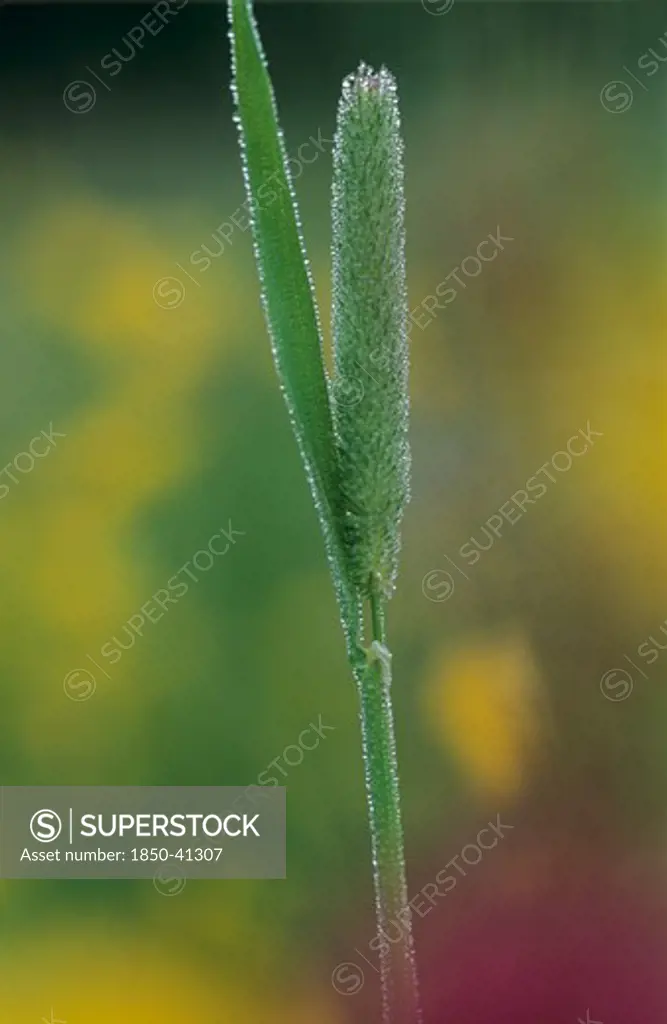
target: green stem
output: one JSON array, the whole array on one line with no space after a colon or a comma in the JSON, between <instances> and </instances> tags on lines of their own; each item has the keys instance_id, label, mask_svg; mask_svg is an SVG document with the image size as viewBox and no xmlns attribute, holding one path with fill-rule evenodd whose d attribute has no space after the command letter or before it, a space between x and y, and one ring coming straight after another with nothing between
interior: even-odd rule
<instances>
[{"instance_id":1,"label":"green stem","mask_svg":"<svg viewBox=\"0 0 667 1024\"><path fill-rule=\"evenodd\" d=\"M383 599L378 589L373 588L370 601L373 642L367 653L365 669L358 676L365 776L372 850L378 936L376 941L380 959L383 1024L418 1024L421 1020L411 926L411 911L408 904L403 834L400 809L398 772L391 698L391 655L386 645Z\"/></svg>"}]
</instances>

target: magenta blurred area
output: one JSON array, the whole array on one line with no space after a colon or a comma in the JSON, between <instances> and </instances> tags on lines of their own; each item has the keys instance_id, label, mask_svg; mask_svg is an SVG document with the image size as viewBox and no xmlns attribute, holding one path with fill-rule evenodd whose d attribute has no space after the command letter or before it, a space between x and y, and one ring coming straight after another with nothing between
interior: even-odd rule
<instances>
[{"instance_id":1,"label":"magenta blurred area","mask_svg":"<svg viewBox=\"0 0 667 1024\"><path fill-rule=\"evenodd\" d=\"M662 864L631 861L613 867L592 848L556 862L548 851L533 850L533 859L523 851L474 886L470 886L455 905L446 904L418 926L426 1021L442 1024L452 1020L496 1024L561 1024L565 1022L642 1024L665 1019L667 1008L664 975L667 941L665 931L666 909Z\"/></svg>"}]
</instances>

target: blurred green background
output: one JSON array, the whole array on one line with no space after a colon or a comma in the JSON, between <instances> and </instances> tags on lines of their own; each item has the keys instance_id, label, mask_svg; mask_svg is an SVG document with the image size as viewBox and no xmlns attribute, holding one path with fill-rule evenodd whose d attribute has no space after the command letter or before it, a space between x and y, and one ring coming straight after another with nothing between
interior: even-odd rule
<instances>
[{"instance_id":1,"label":"blurred green background","mask_svg":"<svg viewBox=\"0 0 667 1024\"><path fill-rule=\"evenodd\" d=\"M245 221L223 6L189 2L153 34L134 32L148 5L5 6L0 10L2 199L0 464L6 467L48 426L66 435L30 472L16 472L0 504L1 762L3 784L247 785L280 770L289 795L287 881L191 881L172 899L147 882L3 882L1 1021L136 1024L378 1021L371 883L356 705L318 527L272 366L248 233L231 220ZM514 828L414 924L428 1020L554 1024L582 1019L639 1024L667 1015L665 890L666 722L667 641L665 435L665 303L667 10L634 3L457 3L442 14L416 3L259 4L258 13L290 154L311 138L331 140L340 81L361 60L387 64L398 77L406 143L409 283L412 311L414 495L406 518L401 576L389 619L411 894L417 893L498 814ZM113 664L100 652L147 601L227 522L244 535ZM324 322L328 321L330 141L311 164L299 164L296 188ZM441 307L419 306L498 227L508 243ZM546 463L545 492L496 534L483 527ZM602 436L564 472L550 461L586 425ZM310 723L328 726L315 750L291 767L282 756ZM472 566L459 550L472 542L481 555Z\"/></svg>"}]
</instances>

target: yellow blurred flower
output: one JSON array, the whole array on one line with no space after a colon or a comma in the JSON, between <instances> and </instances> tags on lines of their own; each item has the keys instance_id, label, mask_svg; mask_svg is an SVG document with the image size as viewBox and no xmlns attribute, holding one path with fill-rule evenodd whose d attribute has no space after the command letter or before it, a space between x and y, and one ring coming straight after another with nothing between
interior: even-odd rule
<instances>
[{"instance_id":1,"label":"yellow blurred flower","mask_svg":"<svg viewBox=\"0 0 667 1024\"><path fill-rule=\"evenodd\" d=\"M69 711L61 686L64 673L86 661L143 602L155 587L132 541L135 525L146 510L184 485L201 470L203 456L195 401L213 368L218 366L236 333L229 329L241 299L230 273L190 288L179 308L165 308L156 301L155 284L176 270L175 256L135 209L82 192L75 198L47 197L23 221L14 247L15 294L21 307L79 357L97 383L72 415L58 417L53 426L65 436L3 505L0 565L11 578L0 599L0 614L6 625L16 619L27 636L46 639L46 643L27 643L21 654L21 671L34 687L23 708L26 743L47 758L52 744L60 744L57 731L44 729L49 717L58 720ZM137 699L151 700L149 688L134 685L133 670L114 678L114 689L132 690L137 716L142 712ZM35 432L50 425L36 422Z\"/></svg>"},{"instance_id":2,"label":"yellow blurred flower","mask_svg":"<svg viewBox=\"0 0 667 1024\"><path fill-rule=\"evenodd\" d=\"M476 638L453 653L447 650L439 652L428 678L425 693L427 715L433 727L458 760L473 786L485 795L511 797L519 791L529 756L541 734L542 724L538 709L538 673L529 648L521 635L511 634L499 639Z\"/></svg>"},{"instance_id":3,"label":"yellow blurred flower","mask_svg":"<svg viewBox=\"0 0 667 1024\"><path fill-rule=\"evenodd\" d=\"M32 934L29 942L3 956L3 990L0 996L0 1018L12 1024L57 1024L180 1024L312 1024L333 1024L341 1019L304 992L285 992L278 976L259 985L251 970L241 976L223 963L207 970L196 967L192 959L184 959L175 934L173 948L167 944L159 945L152 934L103 933L78 925L76 936L65 927L56 933Z\"/></svg>"}]
</instances>

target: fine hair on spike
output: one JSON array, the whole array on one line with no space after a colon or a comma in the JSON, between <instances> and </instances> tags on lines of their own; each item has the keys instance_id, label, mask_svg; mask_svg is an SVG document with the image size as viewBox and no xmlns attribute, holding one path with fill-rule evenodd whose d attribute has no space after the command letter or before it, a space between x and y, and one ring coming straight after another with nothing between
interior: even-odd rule
<instances>
[{"instance_id":1,"label":"fine hair on spike","mask_svg":"<svg viewBox=\"0 0 667 1024\"><path fill-rule=\"evenodd\" d=\"M393 591L398 567L401 518L409 496L407 295L405 266L403 156L395 80L385 67L377 71L364 63L344 80L338 112L334 146L332 263L333 267L332 329L334 364L333 387L333 415L340 465L345 545L356 585L364 597L377 585L388 598Z\"/></svg>"}]
</instances>

